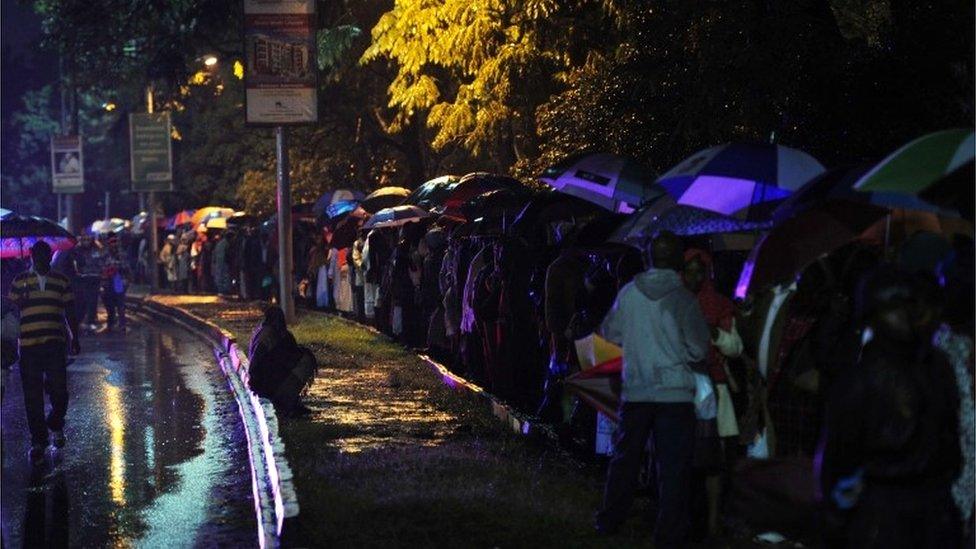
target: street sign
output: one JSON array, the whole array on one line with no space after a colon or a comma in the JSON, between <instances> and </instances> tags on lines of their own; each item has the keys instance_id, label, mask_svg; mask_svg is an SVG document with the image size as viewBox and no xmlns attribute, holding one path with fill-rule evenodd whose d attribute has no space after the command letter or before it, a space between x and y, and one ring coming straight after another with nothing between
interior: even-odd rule
<instances>
[{"instance_id":1,"label":"street sign","mask_svg":"<svg viewBox=\"0 0 976 549\"><path fill-rule=\"evenodd\" d=\"M318 120L317 103L317 65L315 0L244 0L245 82L246 123L254 125L293 125L314 123Z\"/></svg>"},{"instance_id":2,"label":"street sign","mask_svg":"<svg viewBox=\"0 0 976 549\"><path fill-rule=\"evenodd\" d=\"M63 194L78 194L84 192L84 175L81 137L77 135L70 135L66 136L51 136L52 174L52 188L54 193Z\"/></svg>"},{"instance_id":3,"label":"street sign","mask_svg":"<svg viewBox=\"0 0 976 549\"><path fill-rule=\"evenodd\" d=\"M130 157L132 192L168 191L172 190L172 152L170 135L171 131L170 117L168 112L161 113L138 113L129 115L130 137Z\"/></svg>"}]
</instances>

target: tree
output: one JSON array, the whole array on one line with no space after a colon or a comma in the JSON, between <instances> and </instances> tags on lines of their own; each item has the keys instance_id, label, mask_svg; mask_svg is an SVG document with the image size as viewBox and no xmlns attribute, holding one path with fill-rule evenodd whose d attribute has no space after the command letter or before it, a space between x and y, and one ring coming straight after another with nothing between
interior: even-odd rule
<instances>
[{"instance_id":1,"label":"tree","mask_svg":"<svg viewBox=\"0 0 976 549\"><path fill-rule=\"evenodd\" d=\"M372 43L361 58L365 64L385 58L396 65L397 72L389 86L389 107L395 112L388 129L395 134L413 123L422 123L434 130L432 146L439 150L457 143L475 155L485 151L498 169L507 169L514 161L533 156L537 145L533 110L561 87L560 74L583 60L578 53L609 28L613 2L534 0L446 0L435 2L420 0L396 0L393 8L382 16L372 30Z\"/></svg>"}]
</instances>

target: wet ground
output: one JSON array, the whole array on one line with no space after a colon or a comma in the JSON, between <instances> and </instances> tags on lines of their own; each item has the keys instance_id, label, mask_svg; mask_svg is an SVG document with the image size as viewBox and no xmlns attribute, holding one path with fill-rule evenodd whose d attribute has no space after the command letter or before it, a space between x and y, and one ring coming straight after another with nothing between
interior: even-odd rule
<instances>
[{"instance_id":1,"label":"wet ground","mask_svg":"<svg viewBox=\"0 0 976 549\"><path fill-rule=\"evenodd\" d=\"M2 404L3 465L1 514L4 547L76 546L85 547L255 546L256 530L245 441L236 407L207 343L183 330L136 318L125 335L106 333L83 338L81 355L68 367L70 401L66 428L67 446L56 454L49 453L46 465L32 470L27 461L28 437L18 372L14 370Z\"/></svg>"}]
</instances>

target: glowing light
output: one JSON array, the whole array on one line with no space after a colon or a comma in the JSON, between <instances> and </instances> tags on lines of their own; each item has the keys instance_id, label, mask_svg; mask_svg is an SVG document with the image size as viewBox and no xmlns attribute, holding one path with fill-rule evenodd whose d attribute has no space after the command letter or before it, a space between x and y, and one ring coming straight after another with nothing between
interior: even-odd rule
<instances>
[{"instance_id":1,"label":"glowing light","mask_svg":"<svg viewBox=\"0 0 976 549\"><path fill-rule=\"evenodd\" d=\"M125 474L126 464L124 454L125 428L124 410L121 403L120 389L110 384L105 384L105 391L106 417L110 430L110 444L109 485L112 501L121 506L125 506Z\"/></svg>"},{"instance_id":2,"label":"glowing light","mask_svg":"<svg viewBox=\"0 0 976 549\"><path fill-rule=\"evenodd\" d=\"M213 55L209 55L204 58L204 65L208 67L212 67L216 65L218 62L218 58Z\"/></svg>"},{"instance_id":3,"label":"glowing light","mask_svg":"<svg viewBox=\"0 0 976 549\"><path fill-rule=\"evenodd\" d=\"M244 65L239 61L235 61L233 65L233 75L239 79L243 79L244 75Z\"/></svg>"},{"instance_id":4,"label":"glowing light","mask_svg":"<svg viewBox=\"0 0 976 549\"><path fill-rule=\"evenodd\" d=\"M107 102L102 104L102 108L106 111L110 112L115 110L117 107L115 103L111 102Z\"/></svg>"}]
</instances>

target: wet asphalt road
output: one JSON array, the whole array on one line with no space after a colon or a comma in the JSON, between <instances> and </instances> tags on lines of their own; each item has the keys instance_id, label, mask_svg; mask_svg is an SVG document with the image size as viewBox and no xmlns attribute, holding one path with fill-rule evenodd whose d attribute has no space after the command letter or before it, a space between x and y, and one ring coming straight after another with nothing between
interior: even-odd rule
<instances>
[{"instance_id":1,"label":"wet asphalt road","mask_svg":"<svg viewBox=\"0 0 976 549\"><path fill-rule=\"evenodd\" d=\"M70 400L66 428L67 446L56 455L49 454L46 466L33 470L27 463L28 437L18 370L13 371L2 404L3 463L0 510L4 547L172 547L255 546L256 530L245 441L235 404L205 342L180 329L137 318L131 321L128 334L95 334L82 339L82 353L68 370Z\"/></svg>"}]
</instances>

